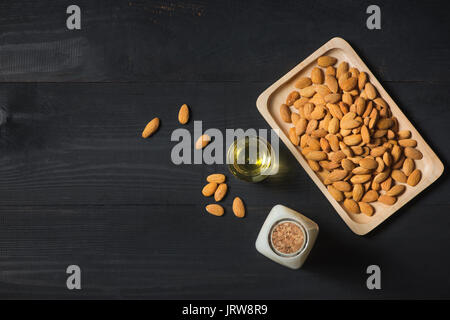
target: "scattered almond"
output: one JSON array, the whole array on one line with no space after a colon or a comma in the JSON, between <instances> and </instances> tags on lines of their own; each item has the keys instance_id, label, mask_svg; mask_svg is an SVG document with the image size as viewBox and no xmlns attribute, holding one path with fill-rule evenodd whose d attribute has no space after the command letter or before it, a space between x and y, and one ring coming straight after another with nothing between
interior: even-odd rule
<instances>
[{"instance_id":1,"label":"scattered almond","mask_svg":"<svg viewBox=\"0 0 450 320\"><path fill-rule=\"evenodd\" d=\"M217 204L210 204L206 206L206 211L211 214L217 216L222 216L224 213L224 209L221 205Z\"/></svg>"},{"instance_id":2,"label":"scattered almond","mask_svg":"<svg viewBox=\"0 0 450 320\"><path fill-rule=\"evenodd\" d=\"M245 207L243 202L240 197L235 197L232 207L234 215L237 217L242 218L245 216Z\"/></svg>"},{"instance_id":3,"label":"scattered almond","mask_svg":"<svg viewBox=\"0 0 450 320\"><path fill-rule=\"evenodd\" d=\"M156 132L159 127L160 123L160 119L156 117L156 118L153 119L147 124L142 133L142 137L144 138L148 138L149 137L154 133Z\"/></svg>"}]
</instances>

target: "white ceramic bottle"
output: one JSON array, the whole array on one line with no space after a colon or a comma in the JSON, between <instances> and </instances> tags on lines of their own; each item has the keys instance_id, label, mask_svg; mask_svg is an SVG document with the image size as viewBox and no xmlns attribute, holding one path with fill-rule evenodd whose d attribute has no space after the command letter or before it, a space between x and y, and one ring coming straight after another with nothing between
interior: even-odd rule
<instances>
[{"instance_id":1,"label":"white ceramic bottle","mask_svg":"<svg viewBox=\"0 0 450 320\"><path fill-rule=\"evenodd\" d=\"M255 244L257 251L276 262L292 269L297 269L302 266L309 254L316 240L319 230L318 224L296 211L282 205L275 205L272 209L266 219L260 231ZM272 243L272 232L276 226L285 222L292 222L303 231L304 237L303 244L297 252L286 254L284 254L276 249Z\"/></svg>"}]
</instances>

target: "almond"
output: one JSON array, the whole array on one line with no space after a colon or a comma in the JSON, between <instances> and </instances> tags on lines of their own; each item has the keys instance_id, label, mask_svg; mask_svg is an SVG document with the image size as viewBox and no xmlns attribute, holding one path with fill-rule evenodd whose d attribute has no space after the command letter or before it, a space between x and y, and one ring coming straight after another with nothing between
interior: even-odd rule
<instances>
[{"instance_id":1,"label":"almond","mask_svg":"<svg viewBox=\"0 0 450 320\"><path fill-rule=\"evenodd\" d=\"M413 159L407 158L403 163L402 170L406 176L410 176L410 174L414 171L415 167L415 164Z\"/></svg>"},{"instance_id":2,"label":"almond","mask_svg":"<svg viewBox=\"0 0 450 320\"><path fill-rule=\"evenodd\" d=\"M370 138L371 140L370 134L368 129L364 124L361 128L361 134L362 140L365 144L369 144L370 142Z\"/></svg>"},{"instance_id":3,"label":"almond","mask_svg":"<svg viewBox=\"0 0 450 320\"><path fill-rule=\"evenodd\" d=\"M411 132L408 130L402 130L397 133L399 139L409 139L411 136Z\"/></svg>"},{"instance_id":4,"label":"almond","mask_svg":"<svg viewBox=\"0 0 450 320\"><path fill-rule=\"evenodd\" d=\"M374 148L370 151L370 155L374 157L379 157L383 155L386 150L387 149L383 146L378 147Z\"/></svg>"},{"instance_id":5,"label":"almond","mask_svg":"<svg viewBox=\"0 0 450 320\"><path fill-rule=\"evenodd\" d=\"M391 196L397 196L401 194L405 191L406 188L405 185L396 185L387 191L386 195Z\"/></svg>"},{"instance_id":6,"label":"almond","mask_svg":"<svg viewBox=\"0 0 450 320\"><path fill-rule=\"evenodd\" d=\"M293 91L287 96L285 104L288 106L292 106L296 100L300 98L300 95L298 91Z\"/></svg>"},{"instance_id":7,"label":"almond","mask_svg":"<svg viewBox=\"0 0 450 320\"><path fill-rule=\"evenodd\" d=\"M379 185L381 185L381 189L385 191L391 190L390 189L392 185L392 178L390 177L384 181Z\"/></svg>"},{"instance_id":8,"label":"almond","mask_svg":"<svg viewBox=\"0 0 450 320\"><path fill-rule=\"evenodd\" d=\"M356 77L350 77L342 83L341 87L343 91L350 91L356 87L358 80Z\"/></svg>"},{"instance_id":9,"label":"almond","mask_svg":"<svg viewBox=\"0 0 450 320\"><path fill-rule=\"evenodd\" d=\"M338 103L341 99L341 94L339 93L332 93L330 94L329 94L324 97L324 101L327 103Z\"/></svg>"},{"instance_id":10,"label":"almond","mask_svg":"<svg viewBox=\"0 0 450 320\"><path fill-rule=\"evenodd\" d=\"M367 158L367 157L363 159L359 162L359 165L364 168L372 170L377 168L378 166L378 165L377 161L371 158Z\"/></svg>"},{"instance_id":11,"label":"almond","mask_svg":"<svg viewBox=\"0 0 450 320\"><path fill-rule=\"evenodd\" d=\"M345 136L343 140L346 145L349 146L354 146L359 144L362 140L361 135L359 134L352 134L354 135Z\"/></svg>"},{"instance_id":12,"label":"almond","mask_svg":"<svg viewBox=\"0 0 450 320\"><path fill-rule=\"evenodd\" d=\"M333 181L333 186L338 190L344 192L348 192L352 190L352 188L351 186L348 182L344 181L335 181L334 183Z\"/></svg>"},{"instance_id":13,"label":"almond","mask_svg":"<svg viewBox=\"0 0 450 320\"><path fill-rule=\"evenodd\" d=\"M202 192L202 193L205 197L209 197L213 195L217 189L218 185L218 184L214 182L211 182L209 183L203 187Z\"/></svg>"},{"instance_id":14,"label":"almond","mask_svg":"<svg viewBox=\"0 0 450 320\"><path fill-rule=\"evenodd\" d=\"M364 186L363 188L362 184L355 184L353 188L353 198L356 202L360 201L363 196L364 192Z\"/></svg>"},{"instance_id":15,"label":"almond","mask_svg":"<svg viewBox=\"0 0 450 320\"><path fill-rule=\"evenodd\" d=\"M353 119L343 119L340 123L340 127L343 129L353 129L360 126L361 124L362 123L358 121Z\"/></svg>"},{"instance_id":16,"label":"almond","mask_svg":"<svg viewBox=\"0 0 450 320\"><path fill-rule=\"evenodd\" d=\"M370 174L372 171L373 170L361 167L357 167L352 170L353 175L354 174L357 175L361 175Z\"/></svg>"},{"instance_id":17,"label":"almond","mask_svg":"<svg viewBox=\"0 0 450 320\"><path fill-rule=\"evenodd\" d=\"M405 183L407 182L407 177L404 173L403 171L399 170L393 170L391 174L392 179L396 181L396 182Z\"/></svg>"},{"instance_id":18,"label":"almond","mask_svg":"<svg viewBox=\"0 0 450 320\"><path fill-rule=\"evenodd\" d=\"M225 182L226 178L225 175L221 174L212 174L208 176L206 180L211 183L212 182L219 184Z\"/></svg>"},{"instance_id":19,"label":"almond","mask_svg":"<svg viewBox=\"0 0 450 320\"><path fill-rule=\"evenodd\" d=\"M321 168L318 162L313 160L307 160L308 163L312 170L316 172L320 171Z\"/></svg>"},{"instance_id":20,"label":"almond","mask_svg":"<svg viewBox=\"0 0 450 320\"><path fill-rule=\"evenodd\" d=\"M285 104L282 104L280 107L280 115L283 121L287 123L291 123L292 122L291 115L291 111L289 107ZM181 110L180 111L181 113Z\"/></svg>"},{"instance_id":21,"label":"almond","mask_svg":"<svg viewBox=\"0 0 450 320\"><path fill-rule=\"evenodd\" d=\"M217 204L210 204L206 206L206 211L211 214L217 216L222 216L224 213L224 209L221 205Z\"/></svg>"},{"instance_id":22,"label":"almond","mask_svg":"<svg viewBox=\"0 0 450 320\"><path fill-rule=\"evenodd\" d=\"M402 150L399 146L395 145L394 145L391 152L393 162L395 163L400 159L402 152Z\"/></svg>"},{"instance_id":23,"label":"almond","mask_svg":"<svg viewBox=\"0 0 450 320\"><path fill-rule=\"evenodd\" d=\"M388 105L384 99L380 97L377 98L373 100L377 106L380 106L384 108L388 108Z\"/></svg>"},{"instance_id":24,"label":"almond","mask_svg":"<svg viewBox=\"0 0 450 320\"><path fill-rule=\"evenodd\" d=\"M365 85L367 82L367 73L363 72L360 72L359 76L358 77L358 86L359 90L360 90L364 89Z\"/></svg>"},{"instance_id":25,"label":"almond","mask_svg":"<svg viewBox=\"0 0 450 320\"><path fill-rule=\"evenodd\" d=\"M302 118L298 120L295 125L295 134L299 136L304 134L305 133L308 121L305 119Z\"/></svg>"},{"instance_id":26,"label":"almond","mask_svg":"<svg viewBox=\"0 0 450 320\"><path fill-rule=\"evenodd\" d=\"M413 148L417 146L417 141L413 139L402 139L398 141L398 144L403 147L413 147Z\"/></svg>"},{"instance_id":27,"label":"almond","mask_svg":"<svg viewBox=\"0 0 450 320\"><path fill-rule=\"evenodd\" d=\"M325 73L326 75L330 75L335 76L336 74L336 69L332 66L328 66L326 69Z\"/></svg>"},{"instance_id":28,"label":"almond","mask_svg":"<svg viewBox=\"0 0 450 320\"><path fill-rule=\"evenodd\" d=\"M327 67L333 65L337 62L337 59L333 57L329 56L322 56L317 59L317 64L321 67Z\"/></svg>"},{"instance_id":29,"label":"almond","mask_svg":"<svg viewBox=\"0 0 450 320\"><path fill-rule=\"evenodd\" d=\"M314 67L311 72L311 77L312 83L317 84L322 84L324 80L324 77L322 69L318 68L319 67Z\"/></svg>"},{"instance_id":30,"label":"almond","mask_svg":"<svg viewBox=\"0 0 450 320\"><path fill-rule=\"evenodd\" d=\"M378 200L378 192L374 190L370 190L366 192L362 199L363 202L374 202Z\"/></svg>"},{"instance_id":31,"label":"almond","mask_svg":"<svg viewBox=\"0 0 450 320\"><path fill-rule=\"evenodd\" d=\"M334 76L328 75L325 78L325 82L327 86L332 93L337 93L339 89L338 83L336 78Z\"/></svg>"},{"instance_id":32,"label":"almond","mask_svg":"<svg viewBox=\"0 0 450 320\"><path fill-rule=\"evenodd\" d=\"M364 202L358 202L359 207L361 212L368 216L372 216L374 214L374 210L373 206L368 203Z\"/></svg>"},{"instance_id":33,"label":"almond","mask_svg":"<svg viewBox=\"0 0 450 320\"><path fill-rule=\"evenodd\" d=\"M307 77L303 77L296 81L295 86L296 88L301 89L305 88L311 85L312 83L311 79Z\"/></svg>"},{"instance_id":34,"label":"almond","mask_svg":"<svg viewBox=\"0 0 450 320\"><path fill-rule=\"evenodd\" d=\"M197 139L195 146L196 149L198 150L202 149L208 145L211 140L211 138L207 135L206 134L201 136Z\"/></svg>"},{"instance_id":35,"label":"almond","mask_svg":"<svg viewBox=\"0 0 450 320\"><path fill-rule=\"evenodd\" d=\"M332 185L328 185L327 189L336 201L340 202L344 200L344 196L342 192L337 189L333 186Z\"/></svg>"},{"instance_id":36,"label":"almond","mask_svg":"<svg viewBox=\"0 0 450 320\"><path fill-rule=\"evenodd\" d=\"M214 198L216 202L218 202L222 200L225 196L227 192L228 189L227 184L223 183L221 183L217 188L214 194Z\"/></svg>"},{"instance_id":37,"label":"almond","mask_svg":"<svg viewBox=\"0 0 450 320\"><path fill-rule=\"evenodd\" d=\"M358 175L355 175L351 177L350 181L354 184L362 184L368 182L371 178L372 176L369 174L362 174Z\"/></svg>"},{"instance_id":38,"label":"almond","mask_svg":"<svg viewBox=\"0 0 450 320\"><path fill-rule=\"evenodd\" d=\"M381 183L388 178L390 174L390 170L388 169L384 171L379 173L374 177L373 181L380 184Z\"/></svg>"},{"instance_id":39,"label":"almond","mask_svg":"<svg viewBox=\"0 0 450 320\"><path fill-rule=\"evenodd\" d=\"M243 218L245 215L245 207L243 202L240 197L235 197L232 207L234 215L239 218Z\"/></svg>"},{"instance_id":40,"label":"almond","mask_svg":"<svg viewBox=\"0 0 450 320\"><path fill-rule=\"evenodd\" d=\"M300 89L300 94L302 97L306 97L309 98L313 96L316 92L315 88L313 86L309 86L302 89Z\"/></svg>"},{"instance_id":41,"label":"almond","mask_svg":"<svg viewBox=\"0 0 450 320\"><path fill-rule=\"evenodd\" d=\"M350 172L351 171L355 168L355 164L349 159L345 158L347 159L342 159L341 164L342 168L345 170Z\"/></svg>"},{"instance_id":42,"label":"almond","mask_svg":"<svg viewBox=\"0 0 450 320\"><path fill-rule=\"evenodd\" d=\"M349 68L349 66L347 62L343 61L338 65L336 73L337 78L338 78L342 75L348 72Z\"/></svg>"},{"instance_id":43,"label":"almond","mask_svg":"<svg viewBox=\"0 0 450 320\"><path fill-rule=\"evenodd\" d=\"M358 205L354 200L350 199L345 199L343 205L346 211L349 213L357 214L360 213L360 210Z\"/></svg>"},{"instance_id":44,"label":"almond","mask_svg":"<svg viewBox=\"0 0 450 320\"><path fill-rule=\"evenodd\" d=\"M310 151L306 156L307 159L312 160L319 161L327 159L327 154L325 152L321 151Z\"/></svg>"},{"instance_id":45,"label":"almond","mask_svg":"<svg viewBox=\"0 0 450 320\"><path fill-rule=\"evenodd\" d=\"M323 118L324 117L326 113L326 109L321 105L319 105L315 107L313 112L311 114L311 119L319 120Z\"/></svg>"},{"instance_id":46,"label":"almond","mask_svg":"<svg viewBox=\"0 0 450 320\"><path fill-rule=\"evenodd\" d=\"M156 118L153 119L147 124L142 133L142 137L145 138L147 138L157 131L157 130L159 127L160 123L160 119L156 117Z\"/></svg>"},{"instance_id":47,"label":"almond","mask_svg":"<svg viewBox=\"0 0 450 320\"><path fill-rule=\"evenodd\" d=\"M327 137L327 139L329 142L331 149L336 152L337 151L339 151L339 141L336 135L332 134ZM331 121L330 122L331 124Z\"/></svg>"},{"instance_id":48,"label":"almond","mask_svg":"<svg viewBox=\"0 0 450 320\"><path fill-rule=\"evenodd\" d=\"M406 147L404 150L405 155L406 157L411 159L418 160L422 159L423 157L422 153L418 150L410 147Z\"/></svg>"},{"instance_id":49,"label":"almond","mask_svg":"<svg viewBox=\"0 0 450 320\"><path fill-rule=\"evenodd\" d=\"M418 169L416 169L410 174L407 180L407 184L411 186L416 186L419 182L421 179L421 171Z\"/></svg>"},{"instance_id":50,"label":"almond","mask_svg":"<svg viewBox=\"0 0 450 320\"><path fill-rule=\"evenodd\" d=\"M370 82L366 82L364 89L364 90L366 94L368 99L372 100L376 98L377 94L377 92L375 88Z\"/></svg>"},{"instance_id":51,"label":"almond","mask_svg":"<svg viewBox=\"0 0 450 320\"><path fill-rule=\"evenodd\" d=\"M378 199L381 203L388 205L393 205L397 200L397 198L392 196L385 195L381 195Z\"/></svg>"},{"instance_id":52,"label":"almond","mask_svg":"<svg viewBox=\"0 0 450 320\"><path fill-rule=\"evenodd\" d=\"M335 169L337 170L333 170L328 176L327 179L332 182L344 180L343 179L347 176L348 172L349 171L343 170Z\"/></svg>"},{"instance_id":53,"label":"almond","mask_svg":"<svg viewBox=\"0 0 450 320\"><path fill-rule=\"evenodd\" d=\"M178 118L180 124L186 124L189 120L189 109L187 105L185 104L183 104L180 109L179 111Z\"/></svg>"},{"instance_id":54,"label":"almond","mask_svg":"<svg viewBox=\"0 0 450 320\"><path fill-rule=\"evenodd\" d=\"M293 145L294 144L296 146L299 144L300 140L299 136L296 133L296 129L295 127L291 127L289 131L289 138Z\"/></svg>"},{"instance_id":55,"label":"almond","mask_svg":"<svg viewBox=\"0 0 450 320\"><path fill-rule=\"evenodd\" d=\"M380 129L389 129L393 124L393 120L389 118L381 118L377 123L377 128Z\"/></svg>"}]
</instances>

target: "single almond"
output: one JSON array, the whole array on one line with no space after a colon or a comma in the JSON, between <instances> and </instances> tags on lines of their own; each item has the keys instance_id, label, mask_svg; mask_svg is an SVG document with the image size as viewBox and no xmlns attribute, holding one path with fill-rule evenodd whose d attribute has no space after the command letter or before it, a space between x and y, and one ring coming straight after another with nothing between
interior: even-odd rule
<instances>
[{"instance_id":1,"label":"single almond","mask_svg":"<svg viewBox=\"0 0 450 320\"><path fill-rule=\"evenodd\" d=\"M225 182L226 178L224 174L212 174L208 176L206 180L211 183L212 182L219 184Z\"/></svg>"},{"instance_id":2,"label":"single almond","mask_svg":"<svg viewBox=\"0 0 450 320\"><path fill-rule=\"evenodd\" d=\"M350 181L354 184L363 184L367 182L371 179L372 176L369 174L362 174L358 175L355 175L351 177Z\"/></svg>"},{"instance_id":3,"label":"single almond","mask_svg":"<svg viewBox=\"0 0 450 320\"><path fill-rule=\"evenodd\" d=\"M296 129L295 127L291 127L289 130L289 138L293 145L294 144L296 146L299 144L300 140L299 136L296 133Z\"/></svg>"},{"instance_id":4,"label":"single almond","mask_svg":"<svg viewBox=\"0 0 450 320\"><path fill-rule=\"evenodd\" d=\"M334 185L328 185L327 189L336 201L340 202L344 200L344 194L333 186Z\"/></svg>"},{"instance_id":5,"label":"single almond","mask_svg":"<svg viewBox=\"0 0 450 320\"><path fill-rule=\"evenodd\" d=\"M312 160L319 161L327 159L327 154L325 152L321 151L310 151L306 156L307 159Z\"/></svg>"},{"instance_id":6,"label":"single almond","mask_svg":"<svg viewBox=\"0 0 450 320\"><path fill-rule=\"evenodd\" d=\"M394 181L401 183L406 183L407 181L407 177L403 171L396 169L391 172L391 176Z\"/></svg>"},{"instance_id":7,"label":"single almond","mask_svg":"<svg viewBox=\"0 0 450 320\"><path fill-rule=\"evenodd\" d=\"M322 56L317 59L317 64L321 67L327 67L333 65L337 62L337 59L333 57L329 56Z\"/></svg>"},{"instance_id":8,"label":"single almond","mask_svg":"<svg viewBox=\"0 0 450 320\"><path fill-rule=\"evenodd\" d=\"M411 132L408 130L402 130L397 133L399 139L409 139L411 136Z\"/></svg>"},{"instance_id":9,"label":"single almond","mask_svg":"<svg viewBox=\"0 0 450 320\"><path fill-rule=\"evenodd\" d=\"M182 124L186 124L189 120L189 109L187 105L185 104L183 104L180 109L178 115L178 119L181 125Z\"/></svg>"},{"instance_id":10,"label":"single almond","mask_svg":"<svg viewBox=\"0 0 450 320\"><path fill-rule=\"evenodd\" d=\"M377 199L382 203L388 205L394 205L397 200L397 198L392 196L387 195L385 194L386 195L382 195Z\"/></svg>"},{"instance_id":11,"label":"single almond","mask_svg":"<svg viewBox=\"0 0 450 320\"><path fill-rule=\"evenodd\" d=\"M333 170L328 176L327 179L332 182L344 180L343 179L347 176L348 172L349 171L343 170L335 169L337 170Z\"/></svg>"},{"instance_id":12,"label":"single almond","mask_svg":"<svg viewBox=\"0 0 450 320\"><path fill-rule=\"evenodd\" d=\"M407 158L403 163L402 170L406 176L410 176L410 174L414 171L415 167L415 164L413 159Z\"/></svg>"},{"instance_id":13,"label":"single almond","mask_svg":"<svg viewBox=\"0 0 450 320\"><path fill-rule=\"evenodd\" d=\"M381 189L385 191L387 191L391 189L393 179L390 177L384 181L379 185L381 185Z\"/></svg>"},{"instance_id":14,"label":"single almond","mask_svg":"<svg viewBox=\"0 0 450 320\"><path fill-rule=\"evenodd\" d=\"M363 196L364 192L364 186L363 188L362 184L355 184L352 191L353 195L352 195L354 200L357 202L361 200Z\"/></svg>"},{"instance_id":15,"label":"single almond","mask_svg":"<svg viewBox=\"0 0 450 320\"><path fill-rule=\"evenodd\" d=\"M160 123L160 119L156 117L156 118L153 119L147 124L142 133L142 137L144 138L148 138L149 137L154 133L156 132L159 127Z\"/></svg>"},{"instance_id":16,"label":"single almond","mask_svg":"<svg viewBox=\"0 0 450 320\"><path fill-rule=\"evenodd\" d=\"M358 202L359 207L361 212L366 215L368 216L372 216L373 215L375 210L374 210L373 206L368 203L364 202Z\"/></svg>"},{"instance_id":17,"label":"single almond","mask_svg":"<svg viewBox=\"0 0 450 320\"><path fill-rule=\"evenodd\" d=\"M327 86L332 93L337 93L339 89L337 80L334 76L328 75L325 78L325 82Z\"/></svg>"},{"instance_id":18,"label":"single almond","mask_svg":"<svg viewBox=\"0 0 450 320\"><path fill-rule=\"evenodd\" d=\"M197 139L195 146L196 149L198 150L202 149L208 145L211 140L211 138L207 135L206 134L201 136Z\"/></svg>"},{"instance_id":19,"label":"single almond","mask_svg":"<svg viewBox=\"0 0 450 320\"><path fill-rule=\"evenodd\" d=\"M360 90L364 89L365 85L367 82L367 73L363 72L360 72L358 78L358 86L359 90Z\"/></svg>"},{"instance_id":20,"label":"single almond","mask_svg":"<svg viewBox=\"0 0 450 320\"><path fill-rule=\"evenodd\" d=\"M314 84L322 84L324 80L324 77L322 69L318 68L319 67L314 67L311 72L311 79Z\"/></svg>"},{"instance_id":21,"label":"single almond","mask_svg":"<svg viewBox=\"0 0 450 320\"><path fill-rule=\"evenodd\" d=\"M405 155L408 159L409 158L416 160L419 160L423 158L423 157L422 153L418 150L410 147L406 147L404 150Z\"/></svg>"},{"instance_id":22,"label":"single almond","mask_svg":"<svg viewBox=\"0 0 450 320\"><path fill-rule=\"evenodd\" d=\"M215 193L218 186L218 184L214 182L211 182L209 183L203 187L202 192L202 194L206 197L212 196Z\"/></svg>"},{"instance_id":23,"label":"single almond","mask_svg":"<svg viewBox=\"0 0 450 320\"><path fill-rule=\"evenodd\" d=\"M368 169L372 170L377 168L378 166L378 165L377 161L372 158L365 157L367 158L362 159L359 163L360 166L366 169Z\"/></svg>"},{"instance_id":24,"label":"single almond","mask_svg":"<svg viewBox=\"0 0 450 320\"><path fill-rule=\"evenodd\" d=\"M302 89L300 89L300 95L303 97L310 98L316 93L316 89L312 86L309 86Z\"/></svg>"},{"instance_id":25,"label":"single almond","mask_svg":"<svg viewBox=\"0 0 450 320\"><path fill-rule=\"evenodd\" d=\"M210 204L206 206L206 211L211 214L217 216L222 216L224 213L224 209L221 205L217 204Z\"/></svg>"},{"instance_id":26,"label":"single almond","mask_svg":"<svg viewBox=\"0 0 450 320\"><path fill-rule=\"evenodd\" d=\"M419 182L421 179L421 171L418 169L416 169L410 174L407 180L407 184L411 186L416 186Z\"/></svg>"},{"instance_id":27,"label":"single almond","mask_svg":"<svg viewBox=\"0 0 450 320\"><path fill-rule=\"evenodd\" d=\"M343 82L341 86L342 90L348 92L352 90L357 86L358 80L356 77L351 77L343 81Z\"/></svg>"},{"instance_id":28,"label":"single almond","mask_svg":"<svg viewBox=\"0 0 450 320\"><path fill-rule=\"evenodd\" d=\"M292 106L296 100L300 98L300 95L298 91L293 91L287 96L285 104L288 106Z\"/></svg>"},{"instance_id":29,"label":"single almond","mask_svg":"<svg viewBox=\"0 0 450 320\"><path fill-rule=\"evenodd\" d=\"M243 218L245 215L245 207L243 202L240 197L235 197L234 201L233 199L233 204L232 206L233 212L236 217Z\"/></svg>"},{"instance_id":30,"label":"single almond","mask_svg":"<svg viewBox=\"0 0 450 320\"><path fill-rule=\"evenodd\" d=\"M377 92L375 88L370 82L366 82L364 89L364 90L366 94L368 99L372 100L376 98L377 94Z\"/></svg>"},{"instance_id":31,"label":"single almond","mask_svg":"<svg viewBox=\"0 0 450 320\"><path fill-rule=\"evenodd\" d=\"M280 115L283 121L287 123L291 123L292 122L291 115L291 111L289 107L285 104L282 104L280 107Z\"/></svg>"},{"instance_id":32,"label":"single almond","mask_svg":"<svg viewBox=\"0 0 450 320\"><path fill-rule=\"evenodd\" d=\"M378 192L375 190L370 190L366 192L362 199L363 202L374 202L378 200Z\"/></svg>"},{"instance_id":33,"label":"single almond","mask_svg":"<svg viewBox=\"0 0 450 320\"><path fill-rule=\"evenodd\" d=\"M401 184L393 186L391 189L389 189L386 194L386 195L391 196L397 196L401 194L405 191L406 188L405 185L399 185Z\"/></svg>"},{"instance_id":34,"label":"single almond","mask_svg":"<svg viewBox=\"0 0 450 320\"><path fill-rule=\"evenodd\" d=\"M222 200L225 196L227 192L228 188L226 183L221 183L217 188L214 194L214 198L216 202L218 202Z\"/></svg>"},{"instance_id":35,"label":"single almond","mask_svg":"<svg viewBox=\"0 0 450 320\"><path fill-rule=\"evenodd\" d=\"M398 144L403 147L416 147L417 145L417 141L413 139L402 139L398 141Z\"/></svg>"},{"instance_id":36,"label":"single almond","mask_svg":"<svg viewBox=\"0 0 450 320\"><path fill-rule=\"evenodd\" d=\"M303 77L296 81L295 86L296 88L301 89L302 89L311 85L312 83L311 79L308 77Z\"/></svg>"},{"instance_id":37,"label":"single almond","mask_svg":"<svg viewBox=\"0 0 450 320\"><path fill-rule=\"evenodd\" d=\"M373 181L380 184L381 183L388 178L390 174L390 170L388 169L382 172L381 172L374 177Z\"/></svg>"},{"instance_id":38,"label":"single almond","mask_svg":"<svg viewBox=\"0 0 450 320\"><path fill-rule=\"evenodd\" d=\"M333 181L333 186L338 190L344 192L348 192L352 190L352 188L351 186L348 182L344 181L335 181L334 183Z\"/></svg>"},{"instance_id":39,"label":"single almond","mask_svg":"<svg viewBox=\"0 0 450 320\"><path fill-rule=\"evenodd\" d=\"M346 211L349 213L357 214L361 212L360 211L358 204L354 200L350 199L345 199L343 204Z\"/></svg>"},{"instance_id":40,"label":"single almond","mask_svg":"<svg viewBox=\"0 0 450 320\"><path fill-rule=\"evenodd\" d=\"M295 125L295 131L296 135L300 136L304 134L306 130L308 122L306 119L301 118L301 119L298 120Z\"/></svg>"}]
</instances>

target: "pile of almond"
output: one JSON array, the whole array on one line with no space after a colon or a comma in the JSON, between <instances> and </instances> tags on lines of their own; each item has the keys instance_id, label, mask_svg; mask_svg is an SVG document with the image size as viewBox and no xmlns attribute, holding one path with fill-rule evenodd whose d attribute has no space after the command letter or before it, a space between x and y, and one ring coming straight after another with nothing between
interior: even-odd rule
<instances>
[{"instance_id":1,"label":"pile of almond","mask_svg":"<svg viewBox=\"0 0 450 320\"><path fill-rule=\"evenodd\" d=\"M225 182L226 178L224 174L212 174L207 177L208 184L205 185L202 190L202 194L206 197L214 196L214 200L219 203L225 196L227 194L228 188L227 184ZM232 209L235 216L241 218L245 217L245 207L243 201L239 197L235 197L233 201ZM211 214L217 216L222 216L225 212L223 207L218 204L210 204L206 206L206 211Z\"/></svg>"},{"instance_id":2,"label":"pile of almond","mask_svg":"<svg viewBox=\"0 0 450 320\"><path fill-rule=\"evenodd\" d=\"M417 143L411 136L411 132L407 130L399 130L398 120L393 116L387 103L378 93L375 87L370 83L367 73L360 71L342 60L336 68L337 58L322 55L317 61L318 66L313 68L309 77L302 77L296 81L295 86L298 90L292 91L280 108L281 117L285 122L294 124L289 131L289 139L295 146L299 146L310 167L317 172L333 197L342 204L347 212L357 214L361 212L369 216L374 214L374 208L370 203L378 201L386 205L393 205L406 188L405 184L416 186L421 178L421 171L415 168L415 160L423 159L422 153L416 149Z\"/></svg>"}]
</instances>

